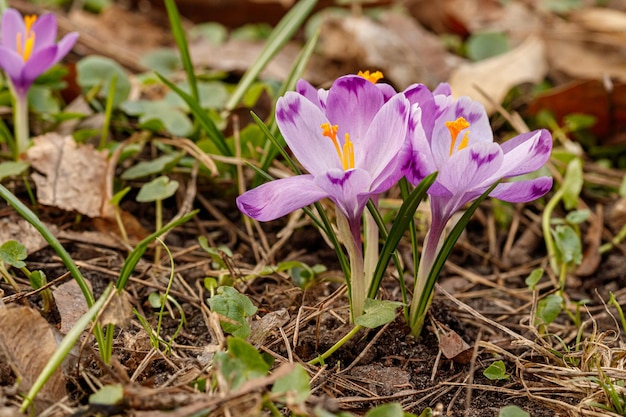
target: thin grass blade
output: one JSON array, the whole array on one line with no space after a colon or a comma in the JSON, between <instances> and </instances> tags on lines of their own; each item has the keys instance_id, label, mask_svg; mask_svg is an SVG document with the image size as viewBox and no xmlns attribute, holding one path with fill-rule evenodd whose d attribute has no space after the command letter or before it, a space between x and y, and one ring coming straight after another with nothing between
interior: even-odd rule
<instances>
[{"instance_id":1,"label":"thin grass blade","mask_svg":"<svg viewBox=\"0 0 626 417\"><path fill-rule=\"evenodd\" d=\"M194 116L198 121L209 137L217 147L223 156L233 156L232 152L226 143L224 136L219 130L200 105L198 101L159 73L156 73L160 80L175 92L186 102Z\"/></svg>"},{"instance_id":2,"label":"thin grass blade","mask_svg":"<svg viewBox=\"0 0 626 417\"><path fill-rule=\"evenodd\" d=\"M181 62L186 73L192 96L196 102L199 102L199 95L197 83L197 80L189 51L187 38L182 23L181 18L174 0L165 0L165 5L174 38L180 53Z\"/></svg>"},{"instance_id":3,"label":"thin grass blade","mask_svg":"<svg viewBox=\"0 0 626 417\"><path fill-rule=\"evenodd\" d=\"M382 281L386 269L390 259L398 244L408 227L420 202L422 201L430 187L437 177L438 172L434 172L422 180L409 195L400 208L397 216L390 230L387 238L381 250L379 261L375 270L371 285L368 294L368 298L374 298Z\"/></svg>"},{"instance_id":4,"label":"thin grass blade","mask_svg":"<svg viewBox=\"0 0 626 417\"><path fill-rule=\"evenodd\" d=\"M280 50L301 26L317 2L317 0L301 0L295 4L292 8L281 20L276 26L268 38L264 48L250 68L245 72L232 95L230 97L225 106L225 111L230 112L238 105L247 91L254 81L276 53Z\"/></svg>"}]
</instances>

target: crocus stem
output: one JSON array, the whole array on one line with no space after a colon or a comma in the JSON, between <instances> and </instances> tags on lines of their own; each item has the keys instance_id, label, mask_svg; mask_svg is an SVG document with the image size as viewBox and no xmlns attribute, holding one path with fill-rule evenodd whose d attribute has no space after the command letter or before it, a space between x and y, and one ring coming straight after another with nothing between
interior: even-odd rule
<instances>
[{"instance_id":1,"label":"crocus stem","mask_svg":"<svg viewBox=\"0 0 626 417\"><path fill-rule=\"evenodd\" d=\"M309 365L313 365L315 364L322 363L356 334L363 327L357 324L350 332L343 337L337 342L329 349L321 355L312 360L308 362Z\"/></svg>"},{"instance_id":2,"label":"crocus stem","mask_svg":"<svg viewBox=\"0 0 626 417\"><path fill-rule=\"evenodd\" d=\"M15 138L15 147L14 151L15 155L15 159L18 159L21 153L27 149L29 142L28 110L28 100L26 95L21 95L16 93L14 96L15 98L14 118Z\"/></svg>"},{"instance_id":3,"label":"crocus stem","mask_svg":"<svg viewBox=\"0 0 626 417\"><path fill-rule=\"evenodd\" d=\"M349 288L349 294L351 309L351 317L352 321L363 313L366 298L368 289L365 281L363 252L360 240L360 221L351 221L337 208L336 214L338 230L338 234L346 248L349 256L350 267Z\"/></svg>"},{"instance_id":4,"label":"crocus stem","mask_svg":"<svg viewBox=\"0 0 626 417\"><path fill-rule=\"evenodd\" d=\"M421 332L428 308L432 300L432 290L429 295L424 292L427 286L429 279L436 279L436 277L431 277L431 271L444 239L444 230L446 222L434 218L430 229L426 238L421 256L410 309L410 319L409 323L413 336L418 337Z\"/></svg>"},{"instance_id":5,"label":"crocus stem","mask_svg":"<svg viewBox=\"0 0 626 417\"><path fill-rule=\"evenodd\" d=\"M376 268L379 257L379 247L378 243L379 235L379 229L377 224L371 213L367 209L364 213L365 244L364 271L365 287L368 293L370 293L370 288L374 272Z\"/></svg>"}]
</instances>

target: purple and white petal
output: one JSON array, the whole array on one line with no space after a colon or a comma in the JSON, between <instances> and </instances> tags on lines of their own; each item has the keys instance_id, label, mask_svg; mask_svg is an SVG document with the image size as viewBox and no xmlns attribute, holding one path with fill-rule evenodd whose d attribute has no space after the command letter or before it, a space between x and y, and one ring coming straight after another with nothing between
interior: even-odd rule
<instances>
[{"instance_id":1,"label":"purple and white petal","mask_svg":"<svg viewBox=\"0 0 626 417\"><path fill-rule=\"evenodd\" d=\"M14 49L8 48L4 46L0 46L0 66L6 73L10 79L14 80L20 78L24 67L24 63L23 59Z\"/></svg>"},{"instance_id":2,"label":"purple and white petal","mask_svg":"<svg viewBox=\"0 0 626 417\"><path fill-rule=\"evenodd\" d=\"M452 94L450 85L447 83L440 83L433 91L433 95L436 95L451 96Z\"/></svg>"},{"instance_id":3,"label":"purple and white petal","mask_svg":"<svg viewBox=\"0 0 626 417\"><path fill-rule=\"evenodd\" d=\"M293 92L288 92L282 97L278 99L276 107L276 121L284 138L297 159L309 173L317 175L334 168L342 168L341 161L331 140L323 135L321 125L328 122L327 118L317 106L300 94Z\"/></svg>"},{"instance_id":4,"label":"purple and white petal","mask_svg":"<svg viewBox=\"0 0 626 417\"><path fill-rule=\"evenodd\" d=\"M314 87L307 81L303 79L299 79L296 84L296 92L309 99L312 103L321 108L320 102L317 89Z\"/></svg>"},{"instance_id":5,"label":"purple and white petal","mask_svg":"<svg viewBox=\"0 0 626 417\"><path fill-rule=\"evenodd\" d=\"M33 50L33 54L42 49L48 46L55 44L57 33L57 27L56 16L51 13L47 13L40 16L32 26L32 30L35 34L35 41Z\"/></svg>"},{"instance_id":6,"label":"purple and white petal","mask_svg":"<svg viewBox=\"0 0 626 417\"><path fill-rule=\"evenodd\" d=\"M343 140L345 133L349 133L351 140L355 143L363 138L372 120L378 112L384 103L384 97L380 90L371 82L360 76L354 75L349 75L338 78L333 84L328 93L326 104L326 114L331 124L338 125L339 129L338 137Z\"/></svg>"},{"instance_id":7,"label":"purple and white petal","mask_svg":"<svg viewBox=\"0 0 626 417\"><path fill-rule=\"evenodd\" d=\"M31 84L36 78L52 66L57 56L57 45L53 44L39 51L31 56L25 64L22 74L22 81L25 83Z\"/></svg>"},{"instance_id":8,"label":"purple and white petal","mask_svg":"<svg viewBox=\"0 0 626 417\"><path fill-rule=\"evenodd\" d=\"M297 176L275 180L248 191L238 197L236 201L239 210L250 217L260 221L269 221L274 220L294 211L327 197L327 193L315 185L313 176L309 175L299 175Z\"/></svg>"},{"instance_id":9,"label":"purple and white petal","mask_svg":"<svg viewBox=\"0 0 626 417\"><path fill-rule=\"evenodd\" d=\"M435 96L435 101L442 112L436 119L432 135L431 146L436 163L439 166L455 152L457 152L466 132L469 138L468 143L470 146L475 143L489 143L493 142L493 135L486 112L481 103L474 101L467 97L462 97L457 100L441 95ZM468 122L470 126L459 133L453 145L450 131L445 122L453 122L462 117Z\"/></svg>"},{"instance_id":10,"label":"purple and white petal","mask_svg":"<svg viewBox=\"0 0 626 417\"><path fill-rule=\"evenodd\" d=\"M500 169L503 161L503 154L499 145L495 143L477 143L452 155L443 166L439 167L439 174L437 180L440 183L453 194L461 194L479 188L488 186L499 179L495 177Z\"/></svg>"},{"instance_id":11,"label":"purple and white petal","mask_svg":"<svg viewBox=\"0 0 626 417\"><path fill-rule=\"evenodd\" d=\"M552 138L549 132L544 129L521 134L501 144L504 154L503 170L500 174L504 177L511 177L526 174L535 171L543 166L550 157L552 146Z\"/></svg>"},{"instance_id":12,"label":"purple and white petal","mask_svg":"<svg viewBox=\"0 0 626 417\"><path fill-rule=\"evenodd\" d=\"M53 64L60 62L70 51L74 46L79 36L79 32L71 32L66 35L61 39L57 45L57 51L55 59Z\"/></svg>"},{"instance_id":13,"label":"purple and white petal","mask_svg":"<svg viewBox=\"0 0 626 417\"><path fill-rule=\"evenodd\" d=\"M513 203L520 203L532 201L546 194L551 188L554 180L550 177L540 177L535 179L518 181L498 184L494 190L490 194L490 196L501 200Z\"/></svg>"},{"instance_id":14,"label":"purple and white petal","mask_svg":"<svg viewBox=\"0 0 626 417\"><path fill-rule=\"evenodd\" d=\"M353 139L355 152L355 166L366 170L370 173L372 180L376 181L383 170L400 152L405 141L407 130L407 122L411 108L408 99L402 94L398 94L382 106L372 121L362 140Z\"/></svg>"},{"instance_id":15,"label":"purple and white petal","mask_svg":"<svg viewBox=\"0 0 626 417\"><path fill-rule=\"evenodd\" d=\"M340 169L335 169L331 170L326 173L315 178L315 184L327 193L329 198L337 205L350 221L360 218L363 209L369 195L369 189L371 182L371 178L368 172L359 168L346 171Z\"/></svg>"},{"instance_id":16,"label":"purple and white petal","mask_svg":"<svg viewBox=\"0 0 626 417\"><path fill-rule=\"evenodd\" d=\"M20 13L14 9L10 8L5 10L2 16L2 26L1 30L2 34L2 45L15 51L17 50L16 37L18 33L23 33L25 29L24 21Z\"/></svg>"},{"instance_id":17,"label":"purple and white petal","mask_svg":"<svg viewBox=\"0 0 626 417\"><path fill-rule=\"evenodd\" d=\"M375 83L376 86L382 94L385 102L397 94L397 91L391 85L384 83Z\"/></svg>"}]
</instances>

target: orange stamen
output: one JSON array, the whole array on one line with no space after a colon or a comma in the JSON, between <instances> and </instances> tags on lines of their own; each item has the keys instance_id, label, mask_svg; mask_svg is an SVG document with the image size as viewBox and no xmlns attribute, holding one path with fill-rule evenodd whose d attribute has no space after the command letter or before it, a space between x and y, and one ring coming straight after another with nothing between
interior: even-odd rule
<instances>
[{"instance_id":1,"label":"orange stamen","mask_svg":"<svg viewBox=\"0 0 626 417\"><path fill-rule=\"evenodd\" d=\"M375 84L381 79L384 77L382 72L380 71L376 71L372 73L371 74L369 70L367 71L359 71L357 75L362 77Z\"/></svg>"},{"instance_id":2,"label":"orange stamen","mask_svg":"<svg viewBox=\"0 0 626 417\"><path fill-rule=\"evenodd\" d=\"M347 132L345 135L345 142L342 149L340 146L337 137L338 129L338 125L330 125L329 123L325 123L320 126L322 130L322 135L331 139L335 148L337 154L342 164L342 167L346 170L354 168L354 147Z\"/></svg>"},{"instance_id":3,"label":"orange stamen","mask_svg":"<svg viewBox=\"0 0 626 417\"><path fill-rule=\"evenodd\" d=\"M345 142L343 147L343 151L342 164L345 172L349 169L354 169L354 146L352 141L351 141L348 132L345 135Z\"/></svg>"},{"instance_id":4,"label":"orange stamen","mask_svg":"<svg viewBox=\"0 0 626 417\"><path fill-rule=\"evenodd\" d=\"M35 32L32 31L32 28L38 17L34 15L29 15L24 17L25 31L24 33L18 33L16 37L16 51L23 59L26 63L30 57L34 48L35 42Z\"/></svg>"},{"instance_id":5,"label":"orange stamen","mask_svg":"<svg viewBox=\"0 0 626 417\"><path fill-rule=\"evenodd\" d=\"M470 127L470 123L466 121L463 117L460 117L454 121L450 122L446 122L446 126L450 132L451 138L451 142L450 147L449 154L452 155L459 133L466 128ZM469 132L465 132L465 133L457 150L461 150L468 146L469 138Z\"/></svg>"}]
</instances>

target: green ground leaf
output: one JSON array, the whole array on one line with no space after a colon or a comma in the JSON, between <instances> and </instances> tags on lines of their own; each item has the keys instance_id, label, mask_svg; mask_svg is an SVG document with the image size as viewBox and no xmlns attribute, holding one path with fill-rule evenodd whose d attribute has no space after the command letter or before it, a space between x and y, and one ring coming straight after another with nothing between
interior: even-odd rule
<instances>
[{"instance_id":1,"label":"green ground leaf","mask_svg":"<svg viewBox=\"0 0 626 417\"><path fill-rule=\"evenodd\" d=\"M302 365L296 363L294 370L287 375L276 380L271 391L276 394L284 394L284 397L279 398L279 401L288 404L302 404L307 400L311 393L309 375Z\"/></svg>"},{"instance_id":2,"label":"green ground leaf","mask_svg":"<svg viewBox=\"0 0 626 417\"><path fill-rule=\"evenodd\" d=\"M269 371L270 367L268 363L264 361L262 355L251 345L241 338L235 337L229 337L227 343L228 352L219 352L215 354L215 361L224 377L231 384L231 389L235 390L247 381L256 378L265 376Z\"/></svg>"},{"instance_id":3,"label":"green ground leaf","mask_svg":"<svg viewBox=\"0 0 626 417\"><path fill-rule=\"evenodd\" d=\"M383 404L372 409L365 414L365 417L404 417L404 412L400 404L396 403L391 403L387 404Z\"/></svg>"},{"instance_id":4,"label":"green ground leaf","mask_svg":"<svg viewBox=\"0 0 626 417\"><path fill-rule=\"evenodd\" d=\"M583 170L581 158L573 158L568 164L562 185L563 191L563 202L566 209L571 210L577 207L579 196L583 186Z\"/></svg>"},{"instance_id":5,"label":"green ground leaf","mask_svg":"<svg viewBox=\"0 0 626 417\"><path fill-rule=\"evenodd\" d=\"M250 326L246 318L253 316L256 313L257 309L247 297L236 290L235 288L227 286L222 286L217 289L217 294L208 300L211 310L231 320L229 321L220 321L224 331L240 338L246 338L250 333Z\"/></svg>"},{"instance_id":6,"label":"green ground leaf","mask_svg":"<svg viewBox=\"0 0 626 417\"><path fill-rule=\"evenodd\" d=\"M105 405L110 406L119 404L123 401L124 397L124 387L120 384L115 384L111 385L104 385L101 389L94 393L89 396L89 403L93 405Z\"/></svg>"},{"instance_id":7,"label":"green ground leaf","mask_svg":"<svg viewBox=\"0 0 626 417\"><path fill-rule=\"evenodd\" d=\"M121 103L120 108L129 115L139 116L139 122L141 127L157 132L164 130L174 135L184 137L189 136L193 130L193 124L185 113L178 107L172 105L168 102L164 100L155 101L139 100L137 101L128 101Z\"/></svg>"},{"instance_id":8,"label":"green ground leaf","mask_svg":"<svg viewBox=\"0 0 626 417\"><path fill-rule=\"evenodd\" d=\"M158 48L145 53L140 59L140 64L152 70L157 71L164 75L169 75L182 68L182 65L179 52L172 48Z\"/></svg>"},{"instance_id":9,"label":"green ground leaf","mask_svg":"<svg viewBox=\"0 0 626 417\"><path fill-rule=\"evenodd\" d=\"M525 283L528 287L531 290L535 290L536 285L537 285L543 276L544 272L544 268L536 268L531 272L527 278L526 277Z\"/></svg>"},{"instance_id":10,"label":"green ground leaf","mask_svg":"<svg viewBox=\"0 0 626 417\"><path fill-rule=\"evenodd\" d=\"M140 162L122 173L121 178L126 180L135 179L157 174L160 174L174 167L185 154L182 152L175 152L175 153L163 155L149 161Z\"/></svg>"},{"instance_id":11,"label":"green ground leaf","mask_svg":"<svg viewBox=\"0 0 626 417\"><path fill-rule=\"evenodd\" d=\"M561 296L555 294L551 294L540 300L537 304L537 312L536 310L537 324L548 324L554 321L558 316L562 310L563 300Z\"/></svg>"},{"instance_id":12,"label":"green ground leaf","mask_svg":"<svg viewBox=\"0 0 626 417\"><path fill-rule=\"evenodd\" d=\"M27 265L22 261L27 258L27 251L24 245L14 240L9 240L0 246L0 259L6 263L16 268L22 268Z\"/></svg>"},{"instance_id":13,"label":"green ground leaf","mask_svg":"<svg viewBox=\"0 0 626 417\"><path fill-rule=\"evenodd\" d=\"M125 72L121 66L113 60L105 57L95 55L91 55L79 61L77 65L77 82L86 92L95 87L99 88L99 96L105 98L107 97L111 81L114 76L117 76L114 103L115 108L121 103L127 100L130 92L130 82Z\"/></svg>"},{"instance_id":14,"label":"green ground leaf","mask_svg":"<svg viewBox=\"0 0 626 417\"><path fill-rule=\"evenodd\" d=\"M159 200L163 200L172 196L177 190L179 185L178 181L172 180L166 176L160 176L142 186L136 198L137 202L153 202Z\"/></svg>"},{"instance_id":15,"label":"green ground leaf","mask_svg":"<svg viewBox=\"0 0 626 417\"><path fill-rule=\"evenodd\" d=\"M394 320L396 309L402 306L403 303L384 300L368 299L365 300L364 314L355 319L355 324L369 328L377 328Z\"/></svg>"},{"instance_id":16,"label":"green ground leaf","mask_svg":"<svg viewBox=\"0 0 626 417\"><path fill-rule=\"evenodd\" d=\"M29 163L22 161L8 161L0 163L0 181L6 178L16 176L21 174L25 172L25 171L30 165Z\"/></svg>"},{"instance_id":17,"label":"green ground leaf","mask_svg":"<svg viewBox=\"0 0 626 417\"><path fill-rule=\"evenodd\" d=\"M506 373L506 366L502 360L499 360L494 362L488 367L483 371L483 375L487 378L492 381L503 380L507 380L511 377Z\"/></svg>"},{"instance_id":18,"label":"green ground leaf","mask_svg":"<svg viewBox=\"0 0 626 417\"><path fill-rule=\"evenodd\" d=\"M498 416L499 417L530 417L530 414L522 409L515 405L509 405L500 409Z\"/></svg>"},{"instance_id":19,"label":"green ground leaf","mask_svg":"<svg viewBox=\"0 0 626 417\"><path fill-rule=\"evenodd\" d=\"M582 246L581 239L573 228L568 225L559 225L553 230L553 234L561 262L568 264L574 264L579 265L582 261Z\"/></svg>"},{"instance_id":20,"label":"green ground leaf","mask_svg":"<svg viewBox=\"0 0 626 417\"><path fill-rule=\"evenodd\" d=\"M577 210L569 212L566 216L566 219L568 223L573 224L580 224L587 220L589 218L590 214L590 210L588 209L584 209L582 210Z\"/></svg>"},{"instance_id":21,"label":"green ground leaf","mask_svg":"<svg viewBox=\"0 0 626 417\"><path fill-rule=\"evenodd\" d=\"M510 50L508 38L505 33L495 32L488 33L482 33L474 34L469 37L466 45L467 51L467 56L474 61L478 61L505 53Z\"/></svg>"}]
</instances>

